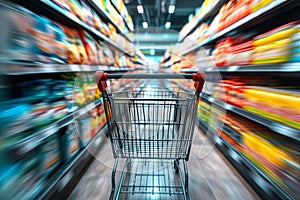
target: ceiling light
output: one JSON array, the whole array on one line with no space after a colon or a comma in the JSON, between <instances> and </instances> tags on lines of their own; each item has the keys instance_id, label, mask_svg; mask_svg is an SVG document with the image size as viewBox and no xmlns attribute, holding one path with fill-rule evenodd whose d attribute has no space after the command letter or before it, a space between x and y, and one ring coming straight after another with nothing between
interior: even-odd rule
<instances>
[{"instance_id":1,"label":"ceiling light","mask_svg":"<svg viewBox=\"0 0 300 200\"><path fill-rule=\"evenodd\" d=\"M147 29L148 27L148 23L147 22L143 22L142 24L144 29Z\"/></svg>"},{"instance_id":2,"label":"ceiling light","mask_svg":"<svg viewBox=\"0 0 300 200\"><path fill-rule=\"evenodd\" d=\"M170 14L174 13L175 9L175 5L170 5L168 9L168 11Z\"/></svg>"},{"instance_id":3,"label":"ceiling light","mask_svg":"<svg viewBox=\"0 0 300 200\"><path fill-rule=\"evenodd\" d=\"M140 14L144 12L143 6L141 5L137 5L138 14L139 12Z\"/></svg>"},{"instance_id":4,"label":"ceiling light","mask_svg":"<svg viewBox=\"0 0 300 200\"><path fill-rule=\"evenodd\" d=\"M171 26L171 22L166 22L165 27L167 29L169 29Z\"/></svg>"}]
</instances>

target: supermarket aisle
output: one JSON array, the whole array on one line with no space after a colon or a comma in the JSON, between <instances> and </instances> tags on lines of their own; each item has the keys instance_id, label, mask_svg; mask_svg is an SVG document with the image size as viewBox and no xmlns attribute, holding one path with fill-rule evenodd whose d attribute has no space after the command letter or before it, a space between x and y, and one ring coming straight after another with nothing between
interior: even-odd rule
<instances>
[{"instance_id":1,"label":"supermarket aisle","mask_svg":"<svg viewBox=\"0 0 300 200\"><path fill-rule=\"evenodd\" d=\"M239 175L219 152L214 148L207 156L202 152L207 152L211 148L211 143L207 142L203 134L201 133L199 128L195 129L194 141L190 161L188 162L189 174L189 182L190 186L189 188L191 200L202 199L260 199L247 184L242 179ZM111 168L95 160L82 178L69 197L69 199L108 199L110 194L111 180ZM108 165L113 166L113 159L109 140L103 141L103 146L100 150L98 156L101 156L101 161L105 160ZM159 199L156 197L149 195L149 199Z\"/></svg>"}]
</instances>

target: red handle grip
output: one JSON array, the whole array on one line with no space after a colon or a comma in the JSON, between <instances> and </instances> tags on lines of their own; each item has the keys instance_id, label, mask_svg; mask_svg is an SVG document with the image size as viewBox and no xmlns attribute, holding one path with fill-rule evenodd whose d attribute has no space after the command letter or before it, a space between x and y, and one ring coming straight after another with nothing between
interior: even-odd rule
<instances>
[{"instance_id":1,"label":"red handle grip","mask_svg":"<svg viewBox=\"0 0 300 200\"><path fill-rule=\"evenodd\" d=\"M99 89L102 93L103 92L106 90L107 86L107 82L106 82L108 79L108 77L107 73L105 73L101 71L97 71L95 74L95 78Z\"/></svg>"},{"instance_id":2,"label":"red handle grip","mask_svg":"<svg viewBox=\"0 0 300 200\"><path fill-rule=\"evenodd\" d=\"M193 76L194 86L196 90L196 91L200 93L202 90L204 85L205 79L205 73L203 72L196 72L198 73L194 73Z\"/></svg>"}]
</instances>

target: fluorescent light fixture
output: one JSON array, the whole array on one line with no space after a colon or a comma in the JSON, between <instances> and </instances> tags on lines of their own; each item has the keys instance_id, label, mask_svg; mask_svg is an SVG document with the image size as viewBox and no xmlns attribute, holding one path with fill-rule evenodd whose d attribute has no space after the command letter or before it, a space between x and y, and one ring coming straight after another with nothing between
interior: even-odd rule
<instances>
[{"instance_id":1,"label":"fluorescent light fixture","mask_svg":"<svg viewBox=\"0 0 300 200\"><path fill-rule=\"evenodd\" d=\"M170 5L168 9L168 11L170 14L174 13L175 9L175 5Z\"/></svg>"},{"instance_id":2,"label":"fluorescent light fixture","mask_svg":"<svg viewBox=\"0 0 300 200\"><path fill-rule=\"evenodd\" d=\"M147 29L148 27L148 23L147 22L143 22L142 24L144 29Z\"/></svg>"},{"instance_id":3,"label":"fluorescent light fixture","mask_svg":"<svg viewBox=\"0 0 300 200\"><path fill-rule=\"evenodd\" d=\"M137 5L138 14L139 12L140 14L144 12L143 6L141 5Z\"/></svg>"},{"instance_id":4,"label":"fluorescent light fixture","mask_svg":"<svg viewBox=\"0 0 300 200\"><path fill-rule=\"evenodd\" d=\"M171 26L171 22L166 22L165 27L167 29L169 29Z\"/></svg>"},{"instance_id":5,"label":"fluorescent light fixture","mask_svg":"<svg viewBox=\"0 0 300 200\"><path fill-rule=\"evenodd\" d=\"M155 55L155 50L153 49L150 50L150 55L153 55L151 56Z\"/></svg>"}]
</instances>

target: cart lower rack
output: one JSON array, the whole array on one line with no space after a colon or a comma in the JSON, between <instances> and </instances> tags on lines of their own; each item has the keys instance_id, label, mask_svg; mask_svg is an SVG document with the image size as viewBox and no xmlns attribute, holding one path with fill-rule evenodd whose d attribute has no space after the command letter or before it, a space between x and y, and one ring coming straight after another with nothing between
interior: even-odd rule
<instances>
[{"instance_id":1,"label":"cart lower rack","mask_svg":"<svg viewBox=\"0 0 300 200\"><path fill-rule=\"evenodd\" d=\"M149 85L142 88L126 88L124 91L107 94L105 82L109 75L102 74L96 74L99 89L103 92L104 106L107 119L112 121L113 127L108 123L109 135L115 160L112 176L112 189L110 199L145 199L147 195L159 195L158 199L189 199L188 188L188 172L186 162L189 158L194 130L199 94L203 86L204 80L204 75L200 73L190 76L195 82L196 92L192 93L176 88ZM119 158L125 161L118 187L115 180ZM178 78L178 76L166 75L164 73L163 77L174 78ZM126 77L129 78L134 78L134 74ZM152 78L151 75L145 75L146 78ZM181 168L180 161L182 161L183 171ZM159 74L152 77L159 78Z\"/></svg>"}]
</instances>

